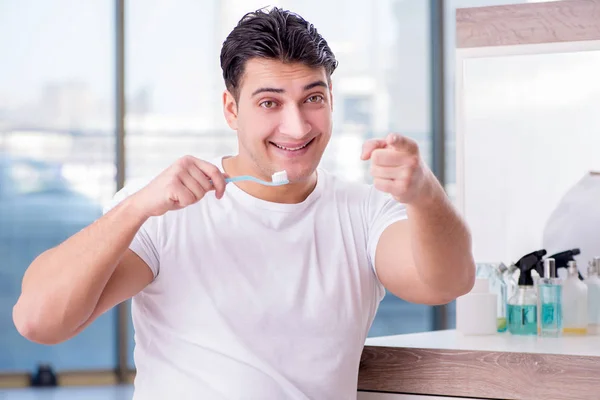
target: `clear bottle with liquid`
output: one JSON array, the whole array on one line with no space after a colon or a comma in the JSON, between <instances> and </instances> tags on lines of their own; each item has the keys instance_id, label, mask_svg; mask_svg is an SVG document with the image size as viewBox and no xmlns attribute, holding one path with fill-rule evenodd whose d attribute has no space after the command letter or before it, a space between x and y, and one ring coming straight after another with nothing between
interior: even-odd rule
<instances>
[{"instance_id":1,"label":"clear bottle with liquid","mask_svg":"<svg viewBox=\"0 0 600 400\"><path fill-rule=\"evenodd\" d=\"M588 275L585 281L588 289L588 333L596 335L600 333L600 257L595 257L590 263L588 267Z\"/></svg>"},{"instance_id":2,"label":"clear bottle with liquid","mask_svg":"<svg viewBox=\"0 0 600 400\"><path fill-rule=\"evenodd\" d=\"M516 264L520 271L517 290L510 299L509 297L507 308L508 320L508 330L511 334L518 335L537 335L538 331L537 306L537 294L535 289L531 272L538 264L546 253L546 250L540 250L523 256Z\"/></svg>"},{"instance_id":3,"label":"clear bottle with liquid","mask_svg":"<svg viewBox=\"0 0 600 400\"><path fill-rule=\"evenodd\" d=\"M503 273L508 269L503 263L477 263L476 268L476 278L488 279L490 292L496 295L497 301L497 308L496 312L497 320L497 332L505 332L507 329L507 319L506 315L507 311L507 297L506 284L503 278Z\"/></svg>"},{"instance_id":4,"label":"clear bottle with liquid","mask_svg":"<svg viewBox=\"0 0 600 400\"><path fill-rule=\"evenodd\" d=\"M503 278L503 271L507 267L502 263L495 265L494 274L490 282L491 291L497 295L497 332L501 333L507 331L507 303L508 299L507 294L507 285Z\"/></svg>"},{"instance_id":5,"label":"clear bottle with liquid","mask_svg":"<svg viewBox=\"0 0 600 400\"><path fill-rule=\"evenodd\" d=\"M579 278L577 265L575 261L569 261L567 269L568 275L563 284L562 296L563 308L562 306L563 328L563 334L568 335L586 335L588 324L588 288L586 284L582 282Z\"/></svg>"},{"instance_id":6,"label":"clear bottle with liquid","mask_svg":"<svg viewBox=\"0 0 600 400\"><path fill-rule=\"evenodd\" d=\"M537 308L537 295L536 290L533 286L533 278L530 272L535 269L546 254L546 250L541 249L525 255L515 264L520 271L518 285L516 292L512 295L508 301L508 331L514 335L537 335L538 331Z\"/></svg>"},{"instance_id":7,"label":"clear bottle with liquid","mask_svg":"<svg viewBox=\"0 0 600 400\"><path fill-rule=\"evenodd\" d=\"M501 263L499 267L503 282L505 283L506 293L506 299L510 299L516 292L518 287L518 274L519 268L514 264L507 266Z\"/></svg>"},{"instance_id":8,"label":"clear bottle with liquid","mask_svg":"<svg viewBox=\"0 0 600 400\"><path fill-rule=\"evenodd\" d=\"M533 284L530 286L519 286L516 292L508 302L508 330L511 334L518 335L537 335L537 296Z\"/></svg>"},{"instance_id":9,"label":"clear bottle with liquid","mask_svg":"<svg viewBox=\"0 0 600 400\"><path fill-rule=\"evenodd\" d=\"M538 310L538 317L539 325L538 334L542 336L557 337L561 335L562 331L562 287L559 280L556 276L555 260L552 258L546 258L543 264L543 275L538 279L537 286Z\"/></svg>"}]
</instances>

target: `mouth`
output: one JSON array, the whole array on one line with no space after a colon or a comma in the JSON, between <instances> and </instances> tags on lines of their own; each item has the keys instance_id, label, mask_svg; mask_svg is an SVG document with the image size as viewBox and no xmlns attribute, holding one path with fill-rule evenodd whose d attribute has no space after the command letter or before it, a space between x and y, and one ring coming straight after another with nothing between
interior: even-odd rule
<instances>
[{"instance_id":1,"label":"mouth","mask_svg":"<svg viewBox=\"0 0 600 400\"><path fill-rule=\"evenodd\" d=\"M294 153L295 152L299 152L305 149L311 144L312 144L315 138L313 138L305 143L299 144L282 143L268 142L272 145L281 150Z\"/></svg>"}]
</instances>

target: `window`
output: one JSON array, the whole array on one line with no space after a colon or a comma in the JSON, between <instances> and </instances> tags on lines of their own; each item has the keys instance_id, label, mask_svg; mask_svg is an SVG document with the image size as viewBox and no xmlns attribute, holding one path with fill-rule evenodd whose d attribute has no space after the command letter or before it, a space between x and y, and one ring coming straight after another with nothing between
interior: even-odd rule
<instances>
[{"instance_id":1,"label":"window","mask_svg":"<svg viewBox=\"0 0 600 400\"><path fill-rule=\"evenodd\" d=\"M32 371L38 363L50 363L56 370L101 369L114 369L116 362L116 330L112 311L101 317L77 337L57 346L44 346L31 343L19 335L12 322L12 308L18 298L23 273L34 258L47 249L57 245L101 215L101 204L114 192L113 69L114 52L113 3L102 0L82 2L75 0L58 0L51 2L36 0L0 2L0 51L2 57L0 81L0 371Z\"/></svg>"},{"instance_id":2,"label":"window","mask_svg":"<svg viewBox=\"0 0 600 400\"><path fill-rule=\"evenodd\" d=\"M24 0L0 3L0 51L4 54L0 79L0 305L0 371L31 371L37 363L48 362L59 370L93 369L112 370L116 365L116 310L108 312L74 339L57 346L38 346L19 336L12 324L11 314L25 269L38 254L60 243L98 218L115 191L115 13L113 1L56 0L50 4L39 0ZM127 0L126 5L126 181L156 174L182 155L188 153L210 160L236 151L238 141L223 119L221 108L222 80L218 57L223 40L244 13L264 6L263 2L234 0L178 0L170 2ZM365 139L382 137L393 130L416 139L428 163L430 150L430 77L429 2L389 0L368 3L352 0L341 9L334 2L279 0L272 4L296 11L315 24L333 49L341 65L333 76L335 104L333 137L321 165L348 180L369 181L368 164L360 160L360 150ZM431 307L410 304L389 295L382 302L370 336L431 330Z\"/></svg>"},{"instance_id":3,"label":"window","mask_svg":"<svg viewBox=\"0 0 600 400\"><path fill-rule=\"evenodd\" d=\"M131 0L126 3L126 109L126 182L147 178L160 172L181 156L188 154L211 161L220 155L234 153L237 148L237 140L234 132L226 125L221 109L221 94L223 89L219 60L221 37L237 22L228 17L232 14L240 16L251 7L240 4L237 8L228 1L216 1L178 0L166 2L139 0ZM130 323L129 336L129 366L133 368L133 327Z\"/></svg>"}]
</instances>

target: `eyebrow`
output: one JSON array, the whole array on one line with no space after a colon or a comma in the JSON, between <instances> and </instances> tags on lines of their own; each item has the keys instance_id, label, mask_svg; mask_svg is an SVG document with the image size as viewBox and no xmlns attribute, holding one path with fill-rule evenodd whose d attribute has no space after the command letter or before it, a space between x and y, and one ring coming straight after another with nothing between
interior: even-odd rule
<instances>
[{"instance_id":1,"label":"eyebrow","mask_svg":"<svg viewBox=\"0 0 600 400\"><path fill-rule=\"evenodd\" d=\"M260 88L256 90L252 93L252 96L256 96L258 94L266 92L275 93L285 93L285 90L280 88L264 87L265 88ZM328 88L328 84L321 80L310 83L310 84L304 86L303 90L306 91L310 90L316 87L321 87Z\"/></svg>"}]
</instances>

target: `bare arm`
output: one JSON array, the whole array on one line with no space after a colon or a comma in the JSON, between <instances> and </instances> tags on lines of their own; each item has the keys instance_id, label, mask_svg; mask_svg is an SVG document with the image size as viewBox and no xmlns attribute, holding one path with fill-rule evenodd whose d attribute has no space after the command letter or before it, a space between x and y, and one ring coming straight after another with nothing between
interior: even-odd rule
<instances>
[{"instance_id":1,"label":"bare arm","mask_svg":"<svg viewBox=\"0 0 600 400\"><path fill-rule=\"evenodd\" d=\"M164 171L148 185L118 205L105 215L58 246L45 252L35 259L26 272L22 284L22 292L13 310L13 320L19 332L31 341L47 344L52 344L64 341L79 333L97 317L119 303L135 295L152 281L153 275L147 264L128 248L138 231L149 217L162 215L171 210L181 209L201 200L208 191L215 190L217 198L222 198L225 188L225 178L216 166L186 155Z\"/></svg>"},{"instance_id":2,"label":"bare arm","mask_svg":"<svg viewBox=\"0 0 600 400\"><path fill-rule=\"evenodd\" d=\"M469 230L450 202L441 186L433 174L425 165L420 156L417 143L408 138L393 134L384 139L368 140L363 149L363 159L371 159L371 173L374 179L374 186L380 191L391 194L395 200L406 205L408 220L393 223L382 234L377 245L375 259L375 267L382 284L394 294L409 301L428 304L444 304L469 291L474 284L475 268L471 246L471 238Z\"/></svg>"},{"instance_id":3,"label":"bare arm","mask_svg":"<svg viewBox=\"0 0 600 400\"><path fill-rule=\"evenodd\" d=\"M108 281L92 313L85 323L80 326L68 339L80 333L98 317L120 303L134 296L138 293L153 280L153 273L145 262L136 254L130 250L126 250L125 254Z\"/></svg>"},{"instance_id":4,"label":"bare arm","mask_svg":"<svg viewBox=\"0 0 600 400\"><path fill-rule=\"evenodd\" d=\"M435 185L428 202L407 206L408 219L391 224L381 235L376 251L375 267L382 284L394 294L408 301L424 304L444 304L469 291L473 283L475 268L471 252L471 237L467 228L455 211L439 185Z\"/></svg>"},{"instance_id":5,"label":"bare arm","mask_svg":"<svg viewBox=\"0 0 600 400\"><path fill-rule=\"evenodd\" d=\"M130 281L121 284L113 283L116 288L115 293L103 296L110 303L118 303L135 294L135 290L140 290L152 280L152 273L144 262L129 255L125 256L129 246L135 235L147 218L136 207L134 203L128 199L86 228L74 235L58 246L43 253L35 259L24 275L22 286L22 292L13 310L14 324L22 335L35 342L50 344L61 342L73 336L92 316L96 317L109 308L98 307L101 295L120 262L119 274L129 274Z\"/></svg>"}]
</instances>

